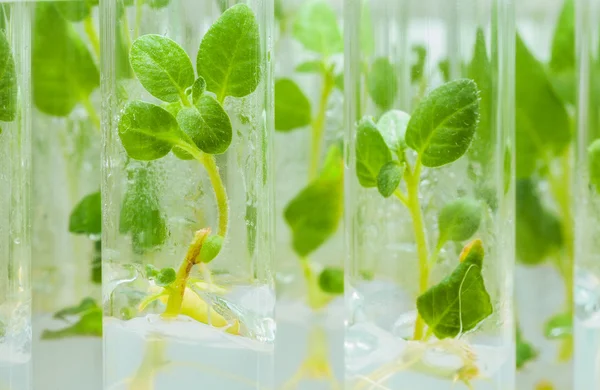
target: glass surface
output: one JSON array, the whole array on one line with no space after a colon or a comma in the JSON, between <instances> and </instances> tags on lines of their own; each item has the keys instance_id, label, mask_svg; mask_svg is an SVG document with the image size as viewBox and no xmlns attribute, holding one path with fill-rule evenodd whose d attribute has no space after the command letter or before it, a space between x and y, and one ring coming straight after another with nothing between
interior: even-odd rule
<instances>
[{"instance_id":1,"label":"glass surface","mask_svg":"<svg viewBox=\"0 0 600 390\"><path fill-rule=\"evenodd\" d=\"M346 179L346 231L348 258L346 276L346 388L356 390L373 388L440 390L445 389L514 390L513 274L514 252L513 99L514 35L509 2L476 0L363 1L347 0L345 25L361 27L346 31L345 91L348 98L346 121L348 149Z\"/></svg>"},{"instance_id":2,"label":"glass surface","mask_svg":"<svg viewBox=\"0 0 600 390\"><path fill-rule=\"evenodd\" d=\"M275 68L275 131L276 208L277 234L276 244L277 274L277 335L275 357L276 388L316 390L339 389L343 380L343 255L341 222L343 214L343 173L342 169L343 109L343 65L342 2L333 0L298 1L285 0L276 3ZM323 30L330 31L321 36Z\"/></svg>"},{"instance_id":3,"label":"glass surface","mask_svg":"<svg viewBox=\"0 0 600 390\"><path fill-rule=\"evenodd\" d=\"M515 2L517 35L516 50L516 173L517 221L516 315L518 326L517 364L518 368L517 387L524 390L533 390L545 385L558 390L572 388L572 366L573 342L571 329L573 309L573 215L571 204L573 194L571 170L572 165L576 92L575 69L575 2L570 0Z\"/></svg>"},{"instance_id":4,"label":"glass surface","mask_svg":"<svg viewBox=\"0 0 600 390\"><path fill-rule=\"evenodd\" d=\"M274 15L272 1L255 0L246 2L183 0L101 4L105 56L103 67L104 128L103 219L104 386L108 389L145 389L202 388L231 390L272 388L275 297L271 263L273 242L271 155L273 120L273 90L271 82L271 31Z\"/></svg>"}]
</instances>

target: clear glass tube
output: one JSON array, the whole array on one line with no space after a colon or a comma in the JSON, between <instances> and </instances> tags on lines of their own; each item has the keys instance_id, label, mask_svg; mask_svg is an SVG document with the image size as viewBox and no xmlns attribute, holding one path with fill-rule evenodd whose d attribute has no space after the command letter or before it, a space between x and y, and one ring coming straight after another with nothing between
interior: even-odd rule
<instances>
[{"instance_id":1,"label":"clear glass tube","mask_svg":"<svg viewBox=\"0 0 600 390\"><path fill-rule=\"evenodd\" d=\"M600 80L597 70L600 58L598 47L600 32L600 3L596 0L578 0L576 2L577 82L577 98L575 162L573 171L574 239L575 270L574 299L574 321L575 343L574 368L574 389L597 388L600 384L600 323L598 319L598 302L600 290L600 269L598 259L598 221L600 217L599 189L600 133L600 120L598 87Z\"/></svg>"},{"instance_id":2,"label":"clear glass tube","mask_svg":"<svg viewBox=\"0 0 600 390\"><path fill-rule=\"evenodd\" d=\"M342 169L343 111L343 69L342 0L279 1L276 8L275 63L275 116L276 200L277 318L277 335L275 357L275 388L316 390L339 389L343 381L343 313L344 309L343 288L343 247L341 221L343 216L343 173Z\"/></svg>"},{"instance_id":3,"label":"clear glass tube","mask_svg":"<svg viewBox=\"0 0 600 390\"><path fill-rule=\"evenodd\" d=\"M0 267L0 388L7 388L13 390L31 390L31 296L30 273L31 251L30 191L31 179L30 169L31 159L31 94L29 57L31 53L28 43L30 32L29 6L22 2L2 2L0 6Z\"/></svg>"},{"instance_id":4,"label":"clear glass tube","mask_svg":"<svg viewBox=\"0 0 600 390\"><path fill-rule=\"evenodd\" d=\"M358 27L345 30L346 57L345 72L347 148L346 193L346 247L348 258L346 273L346 389L514 389L513 267L514 261L514 83L514 31L510 1L455 0L451 1L422 0L416 1L347 0L345 25Z\"/></svg>"},{"instance_id":5,"label":"clear glass tube","mask_svg":"<svg viewBox=\"0 0 600 390\"><path fill-rule=\"evenodd\" d=\"M516 156L517 262L516 272L517 362L518 369L517 384L518 389L535 389L541 386L550 386L554 389L572 389L572 369L573 342L571 329L573 310L573 270L574 256L572 196L572 165L576 93L575 62L575 0L543 1L516 2L516 134L517 152Z\"/></svg>"},{"instance_id":6,"label":"clear glass tube","mask_svg":"<svg viewBox=\"0 0 600 390\"><path fill-rule=\"evenodd\" d=\"M273 253L273 202L271 169L272 163L273 95L271 68L271 31L274 16L272 0L234 1L185 0L177 1L101 2L103 57L104 138L103 207L104 386L108 389L163 389L200 387L210 389L251 389L272 387L275 296L271 262Z\"/></svg>"},{"instance_id":7,"label":"clear glass tube","mask_svg":"<svg viewBox=\"0 0 600 390\"><path fill-rule=\"evenodd\" d=\"M32 278L34 294L33 315L33 374L35 388L68 390L81 389L100 390L102 381L101 251L100 150L101 137L100 124L100 61L98 4L83 0L49 2L45 1L29 2L31 25L31 72L33 129L32 135L33 164L33 259Z\"/></svg>"}]
</instances>

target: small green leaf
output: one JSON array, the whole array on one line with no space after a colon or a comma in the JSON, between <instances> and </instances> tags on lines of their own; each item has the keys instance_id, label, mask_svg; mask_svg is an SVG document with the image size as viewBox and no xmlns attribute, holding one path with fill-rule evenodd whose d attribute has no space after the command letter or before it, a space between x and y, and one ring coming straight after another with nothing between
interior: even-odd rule
<instances>
[{"instance_id":1,"label":"small green leaf","mask_svg":"<svg viewBox=\"0 0 600 390\"><path fill-rule=\"evenodd\" d=\"M221 16L210 28L205 35L201 43L197 58L197 72L207 81L207 89L217 95L217 99L222 102L226 96L243 97L252 93L257 87L260 82L262 74L262 66L259 28L253 11L246 4L237 4L224 12Z\"/></svg>"},{"instance_id":2,"label":"small green leaf","mask_svg":"<svg viewBox=\"0 0 600 390\"><path fill-rule=\"evenodd\" d=\"M547 321L544 326L544 334L546 338L551 340L567 338L573 336L573 313L569 312L561 313L554 316Z\"/></svg>"},{"instance_id":3,"label":"small green leaf","mask_svg":"<svg viewBox=\"0 0 600 390\"><path fill-rule=\"evenodd\" d=\"M378 129L371 118L366 117L359 123L356 138L356 171L359 182L364 187L368 188L377 186L377 177L383 166L392 160L392 156L391 152Z\"/></svg>"},{"instance_id":4,"label":"small green leaf","mask_svg":"<svg viewBox=\"0 0 600 390\"><path fill-rule=\"evenodd\" d=\"M74 22L78 22L83 20L88 17L91 13L91 4L86 0L77 0L75 1L58 1L54 2L54 4L61 16L67 20Z\"/></svg>"},{"instance_id":5,"label":"small green leaf","mask_svg":"<svg viewBox=\"0 0 600 390\"><path fill-rule=\"evenodd\" d=\"M222 154L228 149L232 141L233 133L231 122L229 117L218 101L213 97L209 95L203 95L199 100L195 107L182 109L178 114L177 120L181 128L189 137L199 149L208 154Z\"/></svg>"},{"instance_id":6,"label":"small green leaf","mask_svg":"<svg viewBox=\"0 0 600 390\"><path fill-rule=\"evenodd\" d=\"M179 128L176 119L167 111L160 107L153 104L140 101L131 101L124 109L118 124L118 128L119 136L124 147L130 157L137 160L155 160L163 157L171 151L173 144L179 140L177 133Z\"/></svg>"},{"instance_id":7,"label":"small green leaf","mask_svg":"<svg viewBox=\"0 0 600 390\"><path fill-rule=\"evenodd\" d=\"M155 277L154 280L157 286L163 287L167 287L173 283L176 279L177 275L175 269L174 269L170 267L166 267L166 268L161 269Z\"/></svg>"},{"instance_id":8,"label":"small green leaf","mask_svg":"<svg viewBox=\"0 0 600 390\"><path fill-rule=\"evenodd\" d=\"M472 80L460 79L445 84L432 91L422 100L413 113L406 132L406 144L418 153L423 165L427 167L439 167L450 163L458 159L467 151L477 127L479 116L479 99L477 86Z\"/></svg>"},{"instance_id":9,"label":"small green leaf","mask_svg":"<svg viewBox=\"0 0 600 390\"><path fill-rule=\"evenodd\" d=\"M367 89L371 98L380 109L387 110L391 108L397 96L398 88L398 79L394 67L387 58L380 57L376 59L373 63L371 68L368 73L367 78Z\"/></svg>"},{"instance_id":10,"label":"small green leaf","mask_svg":"<svg viewBox=\"0 0 600 390\"><path fill-rule=\"evenodd\" d=\"M481 220L482 209L480 203L473 199L467 198L460 198L445 205L440 212L438 216L439 234L439 241L441 245L448 240L457 241L465 241L472 237L478 230Z\"/></svg>"},{"instance_id":11,"label":"small green leaf","mask_svg":"<svg viewBox=\"0 0 600 390\"><path fill-rule=\"evenodd\" d=\"M422 45L415 45L411 48L416 57L416 62L412 65L411 70L411 82L415 83L421 80L425 75L424 70L425 72L425 67L427 55L427 49Z\"/></svg>"},{"instance_id":12,"label":"small green leaf","mask_svg":"<svg viewBox=\"0 0 600 390\"><path fill-rule=\"evenodd\" d=\"M303 73L325 73L326 71L326 67L323 61L321 60L313 60L315 61L310 61L304 62L297 66L295 70L296 72Z\"/></svg>"},{"instance_id":13,"label":"small green leaf","mask_svg":"<svg viewBox=\"0 0 600 390\"><path fill-rule=\"evenodd\" d=\"M517 178L523 178L530 177L537 169L540 162L549 152L555 155L560 155L570 143L571 136L569 115L563 103L556 93L546 73L544 68L528 49L522 39L517 34L516 47L516 78L515 82L516 138L516 166Z\"/></svg>"},{"instance_id":14,"label":"small green leaf","mask_svg":"<svg viewBox=\"0 0 600 390\"><path fill-rule=\"evenodd\" d=\"M146 264L145 267L145 272L146 278L150 280L154 280L158 275L160 271L160 270L153 265L151 264Z\"/></svg>"},{"instance_id":15,"label":"small green leaf","mask_svg":"<svg viewBox=\"0 0 600 390\"><path fill-rule=\"evenodd\" d=\"M589 177L590 183L596 190L596 192L600 192L600 139L597 139L591 143L591 144L588 148L589 173Z\"/></svg>"},{"instance_id":16,"label":"small green leaf","mask_svg":"<svg viewBox=\"0 0 600 390\"><path fill-rule=\"evenodd\" d=\"M54 340L73 337L102 337L102 312L101 308L96 308L88 311L81 315L80 319L74 324L64 329L56 331L46 330L42 333L41 338L43 340Z\"/></svg>"},{"instance_id":17,"label":"small green leaf","mask_svg":"<svg viewBox=\"0 0 600 390\"><path fill-rule=\"evenodd\" d=\"M82 300L78 305L66 308L59 311L54 314L54 318L66 321L68 316L74 316L79 315L92 309L97 309L99 307L95 300L89 297Z\"/></svg>"},{"instance_id":18,"label":"small green leaf","mask_svg":"<svg viewBox=\"0 0 600 390\"><path fill-rule=\"evenodd\" d=\"M293 199L289 203L284 212L285 219L292 231L294 249L300 257L305 257L317 249L336 232L343 213L343 163L341 152L337 146L332 146L319 177L314 180Z\"/></svg>"},{"instance_id":19,"label":"small green leaf","mask_svg":"<svg viewBox=\"0 0 600 390\"><path fill-rule=\"evenodd\" d=\"M575 32L575 0L565 0L563 7L561 11L556 25L552 42L550 68L553 72L562 72L566 70L574 70L576 65Z\"/></svg>"},{"instance_id":20,"label":"small green leaf","mask_svg":"<svg viewBox=\"0 0 600 390\"><path fill-rule=\"evenodd\" d=\"M534 265L541 263L559 250L563 243L562 229L561 222L553 213L545 208L538 193L535 182L529 179L519 179L516 184L516 250L517 260L523 264Z\"/></svg>"},{"instance_id":21,"label":"small green leaf","mask_svg":"<svg viewBox=\"0 0 600 390\"><path fill-rule=\"evenodd\" d=\"M54 4L41 2L36 5L31 59L33 100L37 108L45 114L62 117L69 115L75 106L88 97L100 84L99 72L93 57L88 48L70 22L61 17Z\"/></svg>"},{"instance_id":22,"label":"small green leaf","mask_svg":"<svg viewBox=\"0 0 600 390\"><path fill-rule=\"evenodd\" d=\"M410 120L410 115L402 111L396 110L391 110L382 115L377 123L377 127L390 150L396 153L400 157L406 146L405 141L405 135L408 124Z\"/></svg>"},{"instance_id":23,"label":"small green leaf","mask_svg":"<svg viewBox=\"0 0 600 390\"><path fill-rule=\"evenodd\" d=\"M209 263L218 255L221 250L224 239L221 235L211 235L206 238L202 244L199 256L198 261L204 263Z\"/></svg>"},{"instance_id":24,"label":"small green leaf","mask_svg":"<svg viewBox=\"0 0 600 390\"><path fill-rule=\"evenodd\" d=\"M393 161L385 164L381 169L377 177L377 187L380 194L384 197L390 197L398 187L402 179L402 176L404 171L404 167L397 162Z\"/></svg>"},{"instance_id":25,"label":"small green leaf","mask_svg":"<svg viewBox=\"0 0 600 390\"><path fill-rule=\"evenodd\" d=\"M294 37L303 44L306 49L327 56L343 52L343 39L338 24L336 15L329 2L321 0L307 0L298 11L293 28Z\"/></svg>"},{"instance_id":26,"label":"small green leaf","mask_svg":"<svg viewBox=\"0 0 600 390\"><path fill-rule=\"evenodd\" d=\"M70 215L69 230L70 232L75 234L98 235L101 233L102 219L102 212L101 195L99 191L86 196L79 202Z\"/></svg>"},{"instance_id":27,"label":"small green leaf","mask_svg":"<svg viewBox=\"0 0 600 390\"><path fill-rule=\"evenodd\" d=\"M296 83L290 79L278 79L275 84L275 129L279 131L288 131L310 125L311 121L311 107L310 102Z\"/></svg>"},{"instance_id":28,"label":"small green leaf","mask_svg":"<svg viewBox=\"0 0 600 390\"><path fill-rule=\"evenodd\" d=\"M16 115L17 99L17 88L15 64L8 40L2 31L0 31L0 121L10 122L14 120Z\"/></svg>"},{"instance_id":29,"label":"small green leaf","mask_svg":"<svg viewBox=\"0 0 600 390\"><path fill-rule=\"evenodd\" d=\"M343 269L328 267L323 270L320 274L318 282L321 289L323 291L330 294L336 294L336 295L344 293L344 273Z\"/></svg>"},{"instance_id":30,"label":"small green leaf","mask_svg":"<svg viewBox=\"0 0 600 390\"><path fill-rule=\"evenodd\" d=\"M465 247L461 256L461 262L450 275L418 297L417 302L417 308L420 315L438 339L452 338L472 330L494 312L490 297L485 287L482 273L482 265L484 254L481 240L476 240Z\"/></svg>"},{"instance_id":31,"label":"small green leaf","mask_svg":"<svg viewBox=\"0 0 600 390\"><path fill-rule=\"evenodd\" d=\"M530 343L523 339L521 332L519 328L517 328L516 333L516 363L517 369L521 369L528 362L535 359L538 355L538 353Z\"/></svg>"},{"instance_id":32,"label":"small green leaf","mask_svg":"<svg viewBox=\"0 0 600 390\"><path fill-rule=\"evenodd\" d=\"M203 77L199 77L194 83L192 87L192 101L194 105L197 105L206 90L206 82Z\"/></svg>"},{"instance_id":33,"label":"small green leaf","mask_svg":"<svg viewBox=\"0 0 600 390\"><path fill-rule=\"evenodd\" d=\"M157 98L166 102L175 102L185 95L185 90L194 83L194 72L191 60L183 48L167 37L153 34L149 34L140 37L133 42L130 53L130 60L132 68L143 87L151 94Z\"/></svg>"}]
</instances>

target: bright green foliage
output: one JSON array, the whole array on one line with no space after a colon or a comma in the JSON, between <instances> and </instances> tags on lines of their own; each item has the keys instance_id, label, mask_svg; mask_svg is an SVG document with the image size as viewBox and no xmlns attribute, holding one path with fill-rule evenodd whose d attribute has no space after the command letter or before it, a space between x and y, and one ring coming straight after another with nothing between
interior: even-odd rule
<instances>
[{"instance_id":1,"label":"bright green foliage","mask_svg":"<svg viewBox=\"0 0 600 390\"><path fill-rule=\"evenodd\" d=\"M171 0L146 0L146 2L150 7L155 9L159 9L167 7L170 3Z\"/></svg>"},{"instance_id":2,"label":"bright green foliage","mask_svg":"<svg viewBox=\"0 0 600 390\"><path fill-rule=\"evenodd\" d=\"M400 160L405 159L402 155L406 145L404 140L407 127L410 120L410 115L402 111L396 110L390 110L381 116L377 124L378 129L390 150L397 154Z\"/></svg>"},{"instance_id":3,"label":"bright green foliage","mask_svg":"<svg viewBox=\"0 0 600 390\"><path fill-rule=\"evenodd\" d=\"M522 179L517 181L516 188L516 237L517 235L516 249L517 259L522 263L530 265L539 264L557 251L562 246L563 242L561 223L559 219L550 211L545 208L540 199L537 190L535 182L529 179Z\"/></svg>"},{"instance_id":4,"label":"bright green foliage","mask_svg":"<svg viewBox=\"0 0 600 390\"><path fill-rule=\"evenodd\" d=\"M146 90L156 97L166 102L177 102L180 97L185 95L185 90L194 83L194 70L190 59L187 54L177 43L166 37L160 35L148 34L139 38L133 43L130 54L131 65L137 77Z\"/></svg>"},{"instance_id":5,"label":"bright green foliage","mask_svg":"<svg viewBox=\"0 0 600 390\"><path fill-rule=\"evenodd\" d=\"M517 327L516 334L516 363L517 369L520 369L528 362L535 359L538 355L538 353L533 346L523 339L520 328Z\"/></svg>"},{"instance_id":6,"label":"bright green foliage","mask_svg":"<svg viewBox=\"0 0 600 390\"><path fill-rule=\"evenodd\" d=\"M211 27L205 35L201 43L197 58L197 73L206 80L208 90L216 94L219 101L223 101L226 96L241 97L249 95L258 87L262 74L262 66L259 31L255 16L251 9L245 4L238 4L226 10L222 15Z\"/></svg>"},{"instance_id":7,"label":"bright green foliage","mask_svg":"<svg viewBox=\"0 0 600 390\"><path fill-rule=\"evenodd\" d=\"M119 136L124 147L130 157L139 160L153 160L161 158L168 154L171 150L174 143L179 142L178 134L179 127L174 117L167 111L156 105L139 101L134 101L127 104L123 111L121 118L118 124Z\"/></svg>"},{"instance_id":8,"label":"bright green foliage","mask_svg":"<svg viewBox=\"0 0 600 390\"><path fill-rule=\"evenodd\" d=\"M132 247L135 253L142 254L155 248L161 245L166 241L168 234L166 223L160 209L155 180L153 172L148 168L137 168L131 172L131 176L129 181L120 212L119 231L122 234L131 234L132 243Z\"/></svg>"},{"instance_id":9,"label":"bright green foliage","mask_svg":"<svg viewBox=\"0 0 600 390\"><path fill-rule=\"evenodd\" d=\"M88 98L92 91L99 87L100 78L98 69L90 52L71 24L61 16L55 6L51 3L40 3L36 5L32 52L32 71L33 99L37 108L44 113L55 116L67 116L77 104Z\"/></svg>"},{"instance_id":10,"label":"bright green foliage","mask_svg":"<svg viewBox=\"0 0 600 390\"><path fill-rule=\"evenodd\" d=\"M595 188L597 192L600 192L600 139L593 141L588 148L589 174L590 184Z\"/></svg>"},{"instance_id":11,"label":"bright green foliage","mask_svg":"<svg viewBox=\"0 0 600 390\"><path fill-rule=\"evenodd\" d=\"M417 302L417 308L420 315L433 333L438 339L453 338L473 329L493 312L493 308L490 297L485 288L482 272L482 266L484 255L483 246L481 240L476 240L465 247L461 256L461 262L450 275L418 297Z\"/></svg>"},{"instance_id":12,"label":"bright green foliage","mask_svg":"<svg viewBox=\"0 0 600 390\"><path fill-rule=\"evenodd\" d=\"M101 233L102 219L102 211L101 196L100 192L95 192L95 193L88 195L81 200L79 204L75 207L70 216L69 231L76 234L84 234L89 236L94 235L98 235Z\"/></svg>"},{"instance_id":13,"label":"bright green foliage","mask_svg":"<svg viewBox=\"0 0 600 390\"><path fill-rule=\"evenodd\" d=\"M427 52L425 47L421 45L416 45L412 47L412 51L416 56L416 62L412 65L411 70L411 82L415 83L422 79L426 75L424 74L427 55Z\"/></svg>"},{"instance_id":14,"label":"bright green foliage","mask_svg":"<svg viewBox=\"0 0 600 390\"><path fill-rule=\"evenodd\" d=\"M423 165L429 167L436 167L448 164L458 159L467 151L477 127L479 116L479 98L476 84L472 80L460 79L442 85L425 96L412 114L406 133L406 144L418 153Z\"/></svg>"},{"instance_id":15,"label":"bright green foliage","mask_svg":"<svg viewBox=\"0 0 600 390\"><path fill-rule=\"evenodd\" d=\"M192 104L197 105L199 101L202 97L203 95L206 91L206 81L201 77L199 77L194 83L192 87ZM174 116L178 115L175 112Z\"/></svg>"},{"instance_id":16,"label":"bright green foliage","mask_svg":"<svg viewBox=\"0 0 600 390\"><path fill-rule=\"evenodd\" d=\"M340 149L336 146L332 146L319 176L297 195L287 206L284 213L285 220L292 230L294 250L303 258L315 250L337 231L343 212L343 162Z\"/></svg>"},{"instance_id":17,"label":"bright green foliage","mask_svg":"<svg viewBox=\"0 0 600 390\"><path fill-rule=\"evenodd\" d=\"M17 97L17 88L15 64L8 40L2 31L0 31L0 121L4 121L9 122L14 120L16 115Z\"/></svg>"},{"instance_id":18,"label":"bright green foliage","mask_svg":"<svg viewBox=\"0 0 600 390\"><path fill-rule=\"evenodd\" d=\"M343 52L343 39L337 21L335 13L328 2L323 0L307 0L301 7L298 12L293 28L294 37L303 44L305 48L325 56Z\"/></svg>"},{"instance_id":19,"label":"bright green foliage","mask_svg":"<svg viewBox=\"0 0 600 390\"><path fill-rule=\"evenodd\" d=\"M398 79L393 64L390 63L389 59L381 57L376 59L373 63L371 68L368 73L367 78L367 89L371 98L380 109L387 110L392 106L397 96L398 88Z\"/></svg>"},{"instance_id":20,"label":"bright green foliage","mask_svg":"<svg viewBox=\"0 0 600 390\"><path fill-rule=\"evenodd\" d=\"M197 102L194 107L181 109L177 116L177 120L181 128L200 150L209 154L222 154L228 149L232 141L233 132L231 123L228 115L218 101L213 97L209 95L203 95Z\"/></svg>"},{"instance_id":21,"label":"bright green foliage","mask_svg":"<svg viewBox=\"0 0 600 390\"><path fill-rule=\"evenodd\" d=\"M481 220L482 208L479 202L473 199L467 198L460 198L445 205L440 212L438 217L439 233L438 243L442 244L449 240L456 241L465 241L472 237L478 230Z\"/></svg>"},{"instance_id":22,"label":"bright green foliage","mask_svg":"<svg viewBox=\"0 0 600 390\"><path fill-rule=\"evenodd\" d=\"M327 267L320 273L318 282L321 290L327 293L334 294L344 294L344 273L343 269L337 268Z\"/></svg>"},{"instance_id":23,"label":"bright green foliage","mask_svg":"<svg viewBox=\"0 0 600 390\"><path fill-rule=\"evenodd\" d=\"M311 121L311 105L308 99L296 83L290 79L278 79L275 84L275 129L279 131L288 131L310 125Z\"/></svg>"},{"instance_id":24,"label":"bright green foliage","mask_svg":"<svg viewBox=\"0 0 600 390\"><path fill-rule=\"evenodd\" d=\"M561 339L573 336L573 313L569 312L560 313L552 317L545 323L544 328L544 334L547 339Z\"/></svg>"},{"instance_id":25,"label":"bright green foliage","mask_svg":"<svg viewBox=\"0 0 600 390\"><path fill-rule=\"evenodd\" d=\"M521 38L517 35L516 48L516 142L516 157L517 163L516 170L518 179L532 176L538 166L538 160L549 153L556 155L562 153L569 143L571 139L569 116L563 103L554 90L543 67L527 48Z\"/></svg>"},{"instance_id":26,"label":"bright green foliage","mask_svg":"<svg viewBox=\"0 0 600 390\"><path fill-rule=\"evenodd\" d=\"M74 22L79 22L90 16L92 4L87 0L76 0L74 1L58 1L54 2L54 4L61 16L67 20Z\"/></svg>"},{"instance_id":27,"label":"bright green foliage","mask_svg":"<svg viewBox=\"0 0 600 390\"><path fill-rule=\"evenodd\" d=\"M224 239L222 236L216 235L209 235L204 241L201 248L199 256L198 261L204 263L208 263L212 261L219 253L222 247Z\"/></svg>"},{"instance_id":28,"label":"bright green foliage","mask_svg":"<svg viewBox=\"0 0 600 390\"><path fill-rule=\"evenodd\" d=\"M356 140L356 169L358 180L362 186L368 188L377 186L377 178L383 166L392 161L392 155L381 134L371 118L364 118L358 125Z\"/></svg>"},{"instance_id":29,"label":"bright green foliage","mask_svg":"<svg viewBox=\"0 0 600 390\"><path fill-rule=\"evenodd\" d=\"M169 267L165 267L155 273L151 280L154 280L157 286L163 287L167 287L173 283L176 279L176 272L173 268Z\"/></svg>"},{"instance_id":30,"label":"bright green foliage","mask_svg":"<svg viewBox=\"0 0 600 390\"><path fill-rule=\"evenodd\" d=\"M392 161L385 164L381 169L377 177L377 187L380 194L384 197L390 197L398 187L402 179L404 168L401 164L395 161Z\"/></svg>"},{"instance_id":31,"label":"bright green foliage","mask_svg":"<svg viewBox=\"0 0 600 390\"><path fill-rule=\"evenodd\" d=\"M551 59L549 65L552 71L560 72L566 70L574 70L576 65L575 56L575 0L565 0L564 4L558 19L552 42L551 55Z\"/></svg>"},{"instance_id":32,"label":"bright green foliage","mask_svg":"<svg viewBox=\"0 0 600 390\"><path fill-rule=\"evenodd\" d=\"M56 313L54 317L69 323L71 323L69 317L74 317L79 316L78 321L71 325L63 329L55 331L46 330L41 334L41 339L46 340L53 340L77 336L82 337L98 337L102 336L102 310L92 298L85 298L76 306L64 309Z\"/></svg>"}]
</instances>

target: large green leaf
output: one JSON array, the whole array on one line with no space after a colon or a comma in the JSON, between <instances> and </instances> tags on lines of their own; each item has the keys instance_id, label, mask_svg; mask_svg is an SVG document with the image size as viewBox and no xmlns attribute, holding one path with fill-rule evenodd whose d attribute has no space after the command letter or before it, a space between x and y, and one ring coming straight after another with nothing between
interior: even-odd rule
<instances>
[{"instance_id":1,"label":"large green leaf","mask_svg":"<svg viewBox=\"0 0 600 390\"><path fill-rule=\"evenodd\" d=\"M44 113L55 116L67 116L77 104L86 99L100 84L99 71L88 48L70 23L62 17L52 3L40 3L36 5L32 50L32 71L33 99L37 108Z\"/></svg>"},{"instance_id":2,"label":"large green leaf","mask_svg":"<svg viewBox=\"0 0 600 390\"><path fill-rule=\"evenodd\" d=\"M293 30L294 37L303 44L305 48L325 56L343 52L343 39L337 21L336 15L329 2L322 0L307 0L301 7L298 12L294 25Z\"/></svg>"},{"instance_id":3,"label":"large green leaf","mask_svg":"<svg viewBox=\"0 0 600 390\"><path fill-rule=\"evenodd\" d=\"M0 29L0 121L4 121L9 122L14 120L16 115L17 97L17 88L15 64L12 52L8 40L4 34Z\"/></svg>"},{"instance_id":4,"label":"large green leaf","mask_svg":"<svg viewBox=\"0 0 600 390\"><path fill-rule=\"evenodd\" d=\"M197 66L198 74L206 80L208 90L216 94L219 101L223 101L226 96L241 97L249 95L257 88L262 76L262 63L259 30L256 18L252 10L246 4L238 4L226 10L216 22L209 29L202 40L197 57Z\"/></svg>"}]
</instances>

